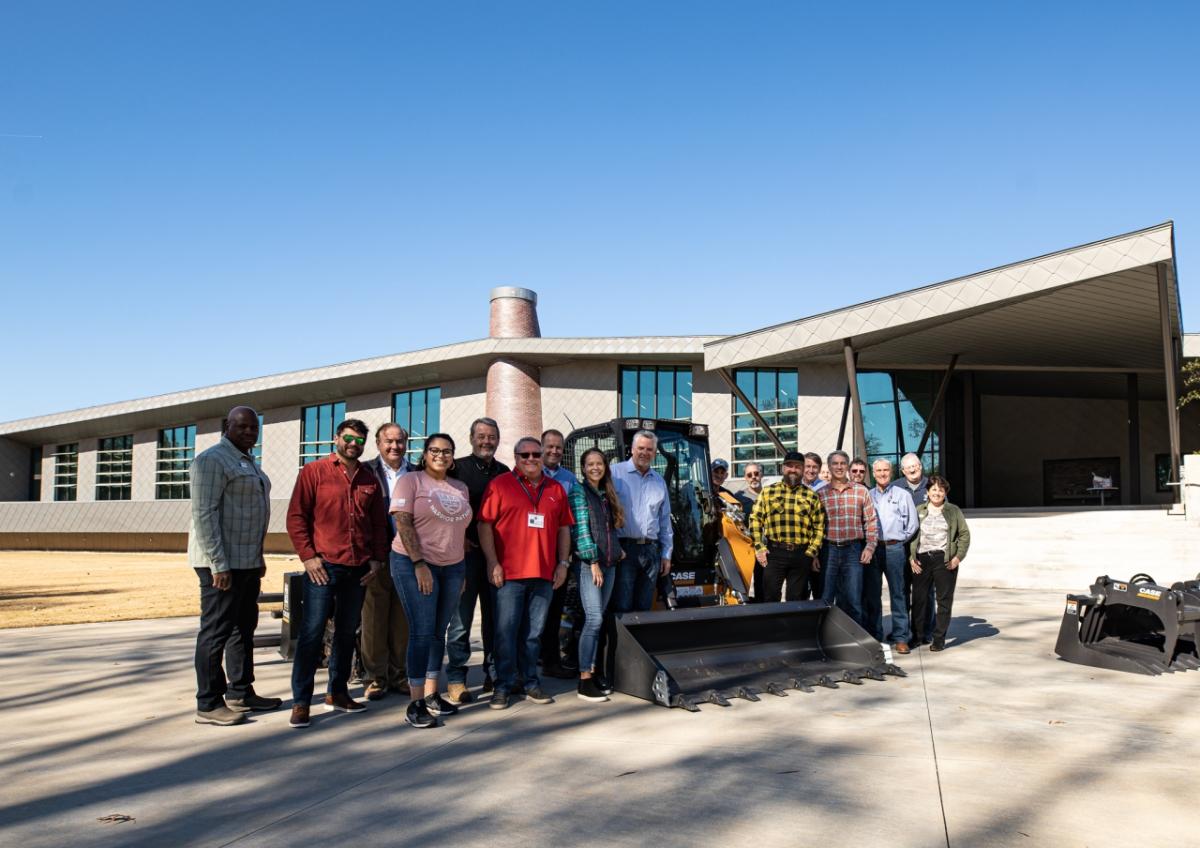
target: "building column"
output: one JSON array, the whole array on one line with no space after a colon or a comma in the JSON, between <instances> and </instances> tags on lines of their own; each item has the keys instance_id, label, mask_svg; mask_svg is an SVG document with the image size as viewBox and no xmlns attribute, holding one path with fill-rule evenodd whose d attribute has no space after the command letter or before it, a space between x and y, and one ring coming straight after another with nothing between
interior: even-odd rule
<instances>
[{"instance_id":1,"label":"building column","mask_svg":"<svg viewBox=\"0 0 1200 848\"><path fill-rule=\"evenodd\" d=\"M1126 377L1127 387L1127 422L1128 428L1129 474L1130 478L1124 486L1129 495L1128 503L1134 505L1142 503L1141 488L1141 457L1140 434L1139 390L1137 373L1128 373Z\"/></svg>"},{"instance_id":2,"label":"building column","mask_svg":"<svg viewBox=\"0 0 1200 848\"><path fill-rule=\"evenodd\" d=\"M851 339L847 338L844 341L844 356L846 365L848 386L850 393L852 410L855 430L854 435L854 456L861 458L866 462L867 456L863 418L857 382L856 356L852 346Z\"/></svg>"},{"instance_id":3,"label":"building column","mask_svg":"<svg viewBox=\"0 0 1200 848\"><path fill-rule=\"evenodd\" d=\"M1171 456L1170 478L1171 482L1179 482L1181 458L1179 412L1178 408L1177 383L1178 366L1175 355L1175 341L1172 331L1169 306L1167 266L1162 262L1156 264L1158 291L1158 299L1162 346L1164 361L1164 377L1166 400L1168 408L1168 421ZM1180 498L1179 487L1175 486L1176 498Z\"/></svg>"}]
</instances>

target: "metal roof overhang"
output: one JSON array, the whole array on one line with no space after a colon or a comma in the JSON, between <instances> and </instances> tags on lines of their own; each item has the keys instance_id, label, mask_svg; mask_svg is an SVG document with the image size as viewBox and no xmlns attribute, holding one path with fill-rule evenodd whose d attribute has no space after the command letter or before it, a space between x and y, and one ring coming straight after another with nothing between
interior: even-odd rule
<instances>
[{"instance_id":1,"label":"metal roof overhang","mask_svg":"<svg viewBox=\"0 0 1200 848\"><path fill-rule=\"evenodd\" d=\"M1168 306L1173 338L1180 338L1182 331L1173 250L1173 225L1167 224L816 316L705 344L705 367L710 370L722 368L792 366L802 363L844 364L844 342L849 338L861 369L944 369L956 353L959 369L1031 371L1164 372L1164 361L1158 297L1158 269L1167 275Z\"/></svg>"},{"instance_id":2,"label":"metal roof overhang","mask_svg":"<svg viewBox=\"0 0 1200 848\"><path fill-rule=\"evenodd\" d=\"M397 391L483 376L492 360L509 358L540 367L590 359L619 359L624 362L679 362L699 359L703 343L716 337L569 338L490 338L319 368L302 370L136 400L93 407L0 424L0 437L28 444L52 444L123 433L224 416L233 405L246 404L262 411L283 406L310 404L378 392Z\"/></svg>"}]
</instances>

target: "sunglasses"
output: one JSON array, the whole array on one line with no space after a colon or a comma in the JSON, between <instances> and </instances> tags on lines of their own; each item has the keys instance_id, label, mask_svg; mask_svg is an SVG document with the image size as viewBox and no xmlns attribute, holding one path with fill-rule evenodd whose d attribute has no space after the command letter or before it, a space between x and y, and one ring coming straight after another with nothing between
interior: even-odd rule
<instances>
[{"instance_id":1,"label":"sunglasses","mask_svg":"<svg viewBox=\"0 0 1200 848\"><path fill-rule=\"evenodd\" d=\"M429 455L436 457L452 457L453 453L453 449L427 448L426 451Z\"/></svg>"},{"instance_id":2,"label":"sunglasses","mask_svg":"<svg viewBox=\"0 0 1200 848\"><path fill-rule=\"evenodd\" d=\"M522 459L526 459L539 458L542 456L542 452L538 451L527 451L525 452L517 452L516 456Z\"/></svg>"},{"instance_id":3,"label":"sunglasses","mask_svg":"<svg viewBox=\"0 0 1200 848\"><path fill-rule=\"evenodd\" d=\"M343 434L341 437L344 443L348 445L356 442L359 445L365 445L366 439L365 437L347 434Z\"/></svg>"}]
</instances>

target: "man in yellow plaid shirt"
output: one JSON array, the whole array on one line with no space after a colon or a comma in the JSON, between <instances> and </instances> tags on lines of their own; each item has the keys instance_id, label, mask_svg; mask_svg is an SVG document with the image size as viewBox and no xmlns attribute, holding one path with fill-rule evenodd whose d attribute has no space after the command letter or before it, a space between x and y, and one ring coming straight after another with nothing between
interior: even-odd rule
<instances>
[{"instance_id":1,"label":"man in yellow plaid shirt","mask_svg":"<svg viewBox=\"0 0 1200 848\"><path fill-rule=\"evenodd\" d=\"M825 513L819 497L803 483L804 455L790 450L784 457L782 480L764 489L750 514L750 531L759 563L765 566L762 597L757 600L765 602L779 602L786 581L786 601L807 599L813 564L820 550L825 532Z\"/></svg>"}]
</instances>

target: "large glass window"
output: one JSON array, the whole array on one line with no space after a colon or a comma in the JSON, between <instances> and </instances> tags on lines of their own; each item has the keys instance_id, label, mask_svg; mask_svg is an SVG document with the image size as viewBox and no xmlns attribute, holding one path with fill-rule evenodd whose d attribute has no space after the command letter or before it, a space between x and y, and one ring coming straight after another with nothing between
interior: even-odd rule
<instances>
[{"instance_id":1,"label":"large glass window","mask_svg":"<svg viewBox=\"0 0 1200 848\"><path fill-rule=\"evenodd\" d=\"M78 443L71 443L56 446L52 455L54 460L54 468L53 501L77 501L78 463Z\"/></svg>"},{"instance_id":2,"label":"large glass window","mask_svg":"<svg viewBox=\"0 0 1200 848\"><path fill-rule=\"evenodd\" d=\"M440 387L436 386L423 389L394 393L393 398L393 409L392 420L402 426L409 434L407 457L412 462L418 462L424 449L426 438L431 434L440 431Z\"/></svg>"},{"instance_id":3,"label":"large glass window","mask_svg":"<svg viewBox=\"0 0 1200 848\"><path fill-rule=\"evenodd\" d=\"M619 416L624 417L633 417L690 420L692 416L692 369L686 366L621 366L619 381Z\"/></svg>"},{"instance_id":4,"label":"large glass window","mask_svg":"<svg viewBox=\"0 0 1200 848\"><path fill-rule=\"evenodd\" d=\"M345 419L346 403L342 401L304 407L301 412L302 427L299 462L302 466L328 455L332 451L335 426Z\"/></svg>"},{"instance_id":5,"label":"large glass window","mask_svg":"<svg viewBox=\"0 0 1200 848\"><path fill-rule=\"evenodd\" d=\"M898 475L900 458L907 452L916 452L932 408L940 376L934 372L912 371L860 372L858 379L868 463L880 458L891 460ZM921 458L926 474L935 473L940 469L940 422L935 421Z\"/></svg>"},{"instance_id":6,"label":"large glass window","mask_svg":"<svg viewBox=\"0 0 1200 848\"><path fill-rule=\"evenodd\" d=\"M186 499L190 498L189 475L190 464L194 458L196 429L194 424L159 430L156 459L156 499Z\"/></svg>"},{"instance_id":7,"label":"large glass window","mask_svg":"<svg viewBox=\"0 0 1200 848\"><path fill-rule=\"evenodd\" d=\"M132 483L133 435L102 438L98 440L95 496L97 501L131 500Z\"/></svg>"},{"instance_id":8,"label":"large glass window","mask_svg":"<svg viewBox=\"0 0 1200 848\"><path fill-rule=\"evenodd\" d=\"M798 374L796 370L767 369L744 369L734 371L735 382L788 449L797 450L797 416ZM744 474L746 465L752 462L762 465L765 476L781 474L782 455L740 400L733 396L733 461L732 476L740 477Z\"/></svg>"}]
</instances>

